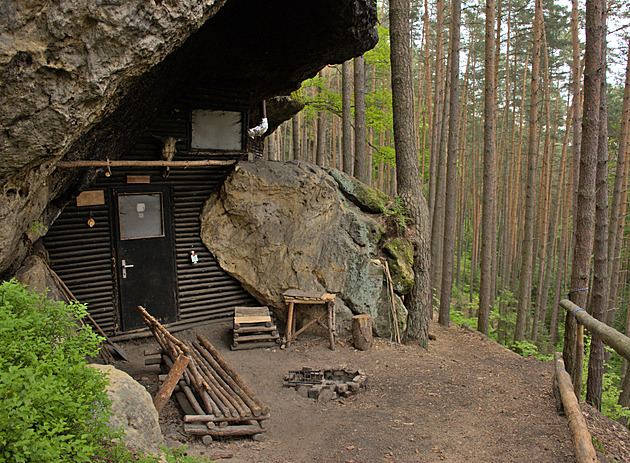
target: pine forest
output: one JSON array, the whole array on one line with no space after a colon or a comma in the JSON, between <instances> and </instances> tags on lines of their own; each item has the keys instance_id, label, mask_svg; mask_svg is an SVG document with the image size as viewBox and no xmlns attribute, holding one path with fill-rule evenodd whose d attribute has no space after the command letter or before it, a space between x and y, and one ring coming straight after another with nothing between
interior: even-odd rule
<instances>
[{"instance_id":1,"label":"pine forest","mask_svg":"<svg viewBox=\"0 0 630 463\"><path fill-rule=\"evenodd\" d=\"M630 231L628 185L630 142L630 5L627 0L602 1L488 0L484 3L437 0L379 2L379 42L375 49L344 64L330 65L304 84L292 97L304 103L304 109L266 138L265 157L274 160L305 160L323 166L334 167L390 195L392 211L404 217L408 213L396 168L401 166L395 146L393 90L394 8L401 3L408 11L410 56L412 89L406 95L413 99L413 128L422 192L428 207L428 223L423 225L430 233L431 287L435 316L432 322L467 324L521 354L547 358L568 347L564 328L574 322L558 302L566 297L620 333L630 334ZM593 404L615 418L630 416L630 370L622 357L585 332L584 359L576 355L575 387Z\"/></svg>"}]
</instances>

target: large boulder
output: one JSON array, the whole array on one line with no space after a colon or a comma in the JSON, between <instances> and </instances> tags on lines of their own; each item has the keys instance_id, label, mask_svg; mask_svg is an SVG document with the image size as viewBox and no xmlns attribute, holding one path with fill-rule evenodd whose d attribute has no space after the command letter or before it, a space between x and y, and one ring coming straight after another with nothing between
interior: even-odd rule
<instances>
[{"instance_id":1,"label":"large boulder","mask_svg":"<svg viewBox=\"0 0 630 463\"><path fill-rule=\"evenodd\" d=\"M138 452L156 454L161 452L159 447L165 444L159 424L159 418L151 397L147 390L126 373L110 365L91 364L90 366L107 374L109 381L107 388L108 398L112 401L111 410L112 414L108 425L115 430L122 428L125 434L121 439L128 447Z\"/></svg>"},{"instance_id":2,"label":"large boulder","mask_svg":"<svg viewBox=\"0 0 630 463\"><path fill-rule=\"evenodd\" d=\"M385 232L378 215L365 213L347 197L334 177L322 168L302 161L283 162L257 161L240 163L218 192L207 201L201 215L201 239L225 270L239 280L248 291L262 303L274 307L277 315L283 319L286 311L282 295L288 289L337 293L338 328L347 329L351 314L366 313L373 317L376 334L389 335L391 322L391 297L387 287L381 256L381 239ZM398 312L405 318L406 313L402 307Z\"/></svg>"}]
</instances>

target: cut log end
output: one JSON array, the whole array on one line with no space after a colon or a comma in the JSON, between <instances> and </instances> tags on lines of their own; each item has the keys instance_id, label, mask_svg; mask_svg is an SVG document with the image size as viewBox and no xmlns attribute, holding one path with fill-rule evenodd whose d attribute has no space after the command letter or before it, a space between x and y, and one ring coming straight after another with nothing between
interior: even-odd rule
<instances>
[{"instance_id":1,"label":"cut log end","mask_svg":"<svg viewBox=\"0 0 630 463\"><path fill-rule=\"evenodd\" d=\"M373 344L372 321L370 315L364 314L353 316L353 340L355 348L364 351L370 350Z\"/></svg>"}]
</instances>

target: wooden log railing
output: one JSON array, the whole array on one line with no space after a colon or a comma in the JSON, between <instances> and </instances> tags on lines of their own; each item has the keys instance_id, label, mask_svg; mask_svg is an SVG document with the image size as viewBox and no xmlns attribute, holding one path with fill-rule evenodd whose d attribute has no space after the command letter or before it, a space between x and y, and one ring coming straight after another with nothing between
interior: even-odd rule
<instances>
[{"instance_id":1,"label":"wooden log railing","mask_svg":"<svg viewBox=\"0 0 630 463\"><path fill-rule=\"evenodd\" d=\"M584 326L591 334L596 336L601 339L603 343L612 348L621 356L630 361L630 338L619 332L613 328L601 322L590 315L586 311L567 299L562 299L559 304L563 308L574 315L578 323Z\"/></svg>"},{"instance_id":2,"label":"wooden log railing","mask_svg":"<svg viewBox=\"0 0 630 463\"><path fill-rule=\"evenodd\" d=\"M556 378L563 405L568 419L575 452L578 462L586 462L595 461L589 447L593 446L582 416L569 372L566 372L560 354L556 354ZM605 344L613 349L625 359L630 360L630 338L588 314L585 310L567 299L563 299L558 303L561 307L574 316L578 324L588 329L592 336L596 336ZM572 364L574 369L582 368L581 362L575 365L575 359L564 359Z\"/></svg>"},{"instance_id":3,"label":"wooden log railing","mask_svg":"<svg viewBox=\"0 0 630 463\"><path fill-rule=\"evenodd\" d=\"M597 462L597 458L587 426L578 401L573 391L573 387L570 376L566 371L560 353L555 353L555 382L559 390L564 411L567 417L569 427L575 455L578 463L590 463Z\"/></svg>"}]
</instances>

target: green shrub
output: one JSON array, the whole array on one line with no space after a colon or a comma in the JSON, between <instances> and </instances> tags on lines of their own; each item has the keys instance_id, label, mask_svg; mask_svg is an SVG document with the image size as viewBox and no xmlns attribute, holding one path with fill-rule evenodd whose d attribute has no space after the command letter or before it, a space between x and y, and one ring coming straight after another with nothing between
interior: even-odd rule
<instances>
[{"instance_id":1,"label":"green shrub","mask_svg":"<svg viewBox=\"0 0 630 463\"><path fill-rule=\"evenodd\" d=\"M86 315L86 308L79 303L67 304L49 301L43 294L35 294L16 282L12 281L0 284L0 462L88 462L111 434L107 426L109 403L105 390L106 380L104 375L87 366L86 358L97 354L101 340L86 326L81 326L79 320Z\"/></svg>"}]
</instances>

